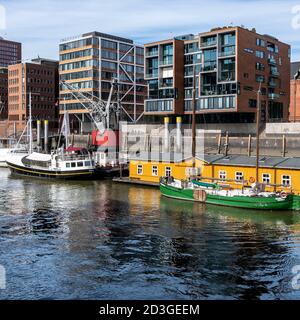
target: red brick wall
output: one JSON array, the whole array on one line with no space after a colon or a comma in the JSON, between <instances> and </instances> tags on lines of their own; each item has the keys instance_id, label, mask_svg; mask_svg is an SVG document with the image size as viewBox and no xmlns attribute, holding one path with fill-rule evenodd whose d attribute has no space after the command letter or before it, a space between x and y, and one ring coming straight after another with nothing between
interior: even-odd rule
<instances>
[{"instance_id":1,"label":"red brick wall","mask_svg":"<svg viewBox=\"0 0 300 320\"><path fill-rule=\"evenodd\" d=\"M290 91L290 104L289 121L294 122L300 122L300 79L298 80L291 80L290 85L291 90Z\"/></svg>"}]
</instances>

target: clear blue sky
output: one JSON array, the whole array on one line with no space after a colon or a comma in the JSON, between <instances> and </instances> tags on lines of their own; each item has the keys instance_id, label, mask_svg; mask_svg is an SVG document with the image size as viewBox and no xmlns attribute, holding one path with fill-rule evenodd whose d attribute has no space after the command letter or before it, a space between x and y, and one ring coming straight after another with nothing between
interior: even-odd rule
<instances>
[{"instance_id":1,"label":"clear blue sky","mask_svg":"<svg viewBox=\"0 0 300 320\"><path fill-rule=\"evenodd\" d=\"M300 9L299 10L299 20L292 11L295 6L300 6L300 0L186 0L0 0L0 4L6 9L6 29L0 29L0 35L10 39L19 41L23 43L23 55L24 59L34 57L38 55L48 58L58 59L58 46L60 39L95 30L127 37L134 39L139 44L187 33L196 33L208 30L213 27L233 24L240 25L250 28L255 27L259 33L271 34L292 46L292 61L300 61ZM299 23L293 26L292 21Z\"/></svg>"}]
</instances>

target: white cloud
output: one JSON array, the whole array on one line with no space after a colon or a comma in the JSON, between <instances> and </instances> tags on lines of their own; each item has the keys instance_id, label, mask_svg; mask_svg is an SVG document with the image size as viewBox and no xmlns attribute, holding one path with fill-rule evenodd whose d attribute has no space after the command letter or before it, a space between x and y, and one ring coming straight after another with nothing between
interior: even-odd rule
<instances>
[{"instance_id":1,"label":"white cloud","mask_svg":"<svg viewBox=\"0 0 300 320\"><path fill-rule=\"evenodd\" d=\"M104 0L7 0L0 1L6 7L7 17L7 37L21 41L24 45L24 57L28 58L38 55L57 59L59 39L95 30L132 38L141 43L185 33L195 33L207 30L212 27L232 24L237 25L242 24L249 28L256 27L258 32L271 34L294 46L293 58L300 60L299 38L299 30L292 29L292 7L300 3L300 1L288 0L283 1L277 0L252 0L248 1L240 0L213 0L209 1L195 0L186 1L182 0L116 0L112 1Z\"/></svg>"}]
</instances>

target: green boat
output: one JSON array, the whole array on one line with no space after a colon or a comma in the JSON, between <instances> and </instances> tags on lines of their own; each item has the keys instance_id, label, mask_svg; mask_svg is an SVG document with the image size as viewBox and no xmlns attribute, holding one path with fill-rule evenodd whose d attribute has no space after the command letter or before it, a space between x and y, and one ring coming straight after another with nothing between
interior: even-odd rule
<instances>
[{"instance_id":1,"label":"green boat","mask_svg":"<svg viewBox=\"0 0 300 320\"><path fill-rule=\"evenodd\" d=\"M229 207L238 208L260 210L300 210L300 197L291 193L265 192L265 185L259 182L259 149L260 129L261 121L260 117L261 113L261 106L260 99L262 82L261 82L257 94L256 134L256 177L250 189L246 188L238 189L224 188L217 184L204 182L196 180L186 181L176 180L172 177L162 177L160 183L160 190L162 195L170 198L188 201L191 201ZM196 101L195 97L196 87L196 76L194 72L192 108L192 156L193 162L192 167L195 168L196 160L196 111L195 107Z\"/></svg>"},{"instance_id":2,"label":"green boat","mask_svg":"<svg viewBox=\"0 0 300 320\"><path fill-rule=\"evenodd\" d=\"M261 192L258 193L251 189L243 190L236 189L228 190L218 188L213 185L207 187L199 183L195 183L195 181L189 182L171 179L163 178L160 184L160 190L162 195L171 198L189 201L199 202L209 204L239 208L261 210L300 210L300 197L290 194L281 193Z\"/></svg>"}]
</instances>

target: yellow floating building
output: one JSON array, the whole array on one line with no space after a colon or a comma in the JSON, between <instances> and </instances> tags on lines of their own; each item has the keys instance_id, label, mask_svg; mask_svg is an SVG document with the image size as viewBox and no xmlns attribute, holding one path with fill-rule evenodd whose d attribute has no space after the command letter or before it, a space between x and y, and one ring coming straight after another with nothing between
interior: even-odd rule
<instances>
[{"instance_id":1,"label":"yellow floating building","mask_svg":"<svg viewBox=\"0 0 300 320\"><path fill-rule=\"evenodd\" d=\"M227 155L229 156L207 154L196 157L195 170L192 165L192 157L183 158L184 156L176 153L172 154L168 153L153 154L146 152L140 154L135 157L130 159L129 174L129 180L134 181L152 184L159 184L160 177L165 176L172 176L176 179L186 179L191 176L198 175L205 181L218 181L236 188L237 187L250 186L255 182L256 170L256 157L250 157L242 155ZM292 191L296 194L300 195L300 157L294 158L261 156L259 163L259 182L264 183L267 191Z\"/></svg>"}]
</instances>

